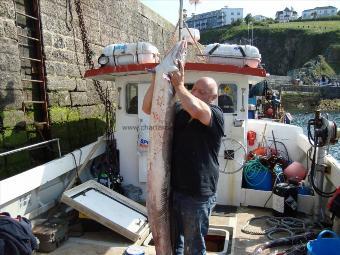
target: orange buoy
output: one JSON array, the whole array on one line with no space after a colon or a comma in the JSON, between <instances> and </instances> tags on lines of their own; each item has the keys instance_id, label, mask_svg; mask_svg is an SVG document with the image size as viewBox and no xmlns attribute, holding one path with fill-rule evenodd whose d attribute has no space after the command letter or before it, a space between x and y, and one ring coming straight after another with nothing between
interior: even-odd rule
<instances>
[{"instance_id":1,"label":"orange buoy","mask_svg":"<svg viewBox=\"0 0 340 255\"><path fill-rule=\"evenodd\" d=\"M266 156L267 154L267 148L263 147L259 147L255 149L252 151L252 153L257 155L260 156Z\"/></svg>"},{"instance_id":2,"label":"orange buoy","mask_svg":"<svg viewBox=\"0 0 340 255\"><path fill-rule=\"evenodd\" d=\"M251 151L250 151L247 157L247 160L250 160L254 158L254 156L266 156L267 154L267 148L263 147L259 147L255 149Z\"/></svg>"}]
</instances>

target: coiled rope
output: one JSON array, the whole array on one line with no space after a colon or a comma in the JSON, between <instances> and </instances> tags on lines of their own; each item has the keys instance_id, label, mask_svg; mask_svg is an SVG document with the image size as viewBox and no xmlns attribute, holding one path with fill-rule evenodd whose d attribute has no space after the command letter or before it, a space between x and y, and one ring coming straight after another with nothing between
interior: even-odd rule
<instances>
[{"instance_id":1,"label":"coiled rope","mask_svg":"<svg viewBox=\"0 0 340 255\"><path fill-rule=\"evenodd\" d=\"M269 169L262 164L259 159L260 158L256 158L254 159L249 161L245 163L245 165L243 169L243 175L245 179L246 183L252 186L257 186L264 182L267 176L267 174L271 174L270 173ZM258 179L259 176L263 176L261 180L259 182ZM263 174L263 172L268 172L265 174Z\"/></svg>"},{"instance_id":2,"label":"coiled rope","mask_svg":"<svg viewBox=\"0 0 340 255\"><path fill-rule=\"evenodd\" d=\"M244 233L254 235L266 235L270 240L274 240L277 239L273 237L274 234L283 232L287 232L290 236L294 236L294 235L306 232L306 225L304 221L296 218L290 217L279 217L265 216L262 216L258 217L254 217L248 220L246 224L242 227L241 231ZM270 227L267 229L260 231L254 230L254 227L253 227L249 225L255 221L261 221L261 220L266 222Z\"/></svg>"}]
</instances>

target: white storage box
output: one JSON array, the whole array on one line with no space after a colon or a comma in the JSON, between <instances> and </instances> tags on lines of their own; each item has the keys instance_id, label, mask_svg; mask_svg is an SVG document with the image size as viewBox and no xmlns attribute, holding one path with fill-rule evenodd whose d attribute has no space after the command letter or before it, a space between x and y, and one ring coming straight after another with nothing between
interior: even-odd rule
<instances>
[{"instance_id":1,"label":"white storage box","mask_svg":"<svg viewBox=\"0 0 340 255\"><path fill-rule=\"evenodd\" d=\"M151 44L147 42L139 42L135 43L130 43L112 44L105 47L101 56L108 57L108 63L105 65L114 66L133 64L155 63L159 63L159 52L157 48ZM102 63L99 64L103 65Z\"/></svg>"},{"instance_id":2,"label":"white storage box","mask_svg":"<svg viewBox=\"0 0 340 255\"><path fill-rule=\"evenodd\" d=\"M225 64L239 66L239 67L248 66L253 68L257 68L261 60L261 55L258 50L255 46L247 45L226 44L222 44L214 43L216 44L211 44L207 46L204 50L204 54L208 57L208 63L219 64Z\"/></svg>"}]
</instances>

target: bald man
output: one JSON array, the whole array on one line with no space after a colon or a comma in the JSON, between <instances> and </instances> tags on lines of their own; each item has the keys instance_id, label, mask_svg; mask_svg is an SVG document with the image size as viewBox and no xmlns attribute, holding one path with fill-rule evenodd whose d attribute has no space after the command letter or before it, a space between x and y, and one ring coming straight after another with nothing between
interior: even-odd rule
<instances>
[{"instance_id":1,"label":"bald man","mask_svg":"<svg viewBox=\"0 0 340 255\"><path fill-rule=\"evenodd\" d=\"M171 82L175 90L179 101L176 105L176 113L174 127L171 180L172 196L172 225L173 231L174 249L176 255L191 255L206 254L206 248L204 238L208 233L209 221L209 216L216 203L216 192L219 173L218 154L224 130L223 111L212 102L217 98L217 84L212 78L206 77L202 77L196 81L190 93L184 86L184 69L183 64L179 61L179 71L170 74ZM153 85L150 85L143 102L143 111L150 115L151 108Z\"/></svg>"}]
</instances>

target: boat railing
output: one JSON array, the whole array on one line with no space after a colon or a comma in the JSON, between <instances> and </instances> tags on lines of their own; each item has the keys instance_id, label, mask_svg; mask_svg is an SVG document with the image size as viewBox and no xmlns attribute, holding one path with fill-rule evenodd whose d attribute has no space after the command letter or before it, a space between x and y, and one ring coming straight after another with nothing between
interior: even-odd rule
<instances>
[{"instance_id":1,"label":"boat railing","mask_svg":"<svg viewBox=\"0 0 340 255\"><path fill-rule=\"evenodd\" d=\"M0 153L0 157L8 156L8 155L16 153L21 151L38 148L45 146L50 143L56 142L57 143L59 158L61 157L61 152L59 138L56 138L46 141L30 145L15 149L10 151L5 151L7 152Z\"/></svg>"}]
</instances>

